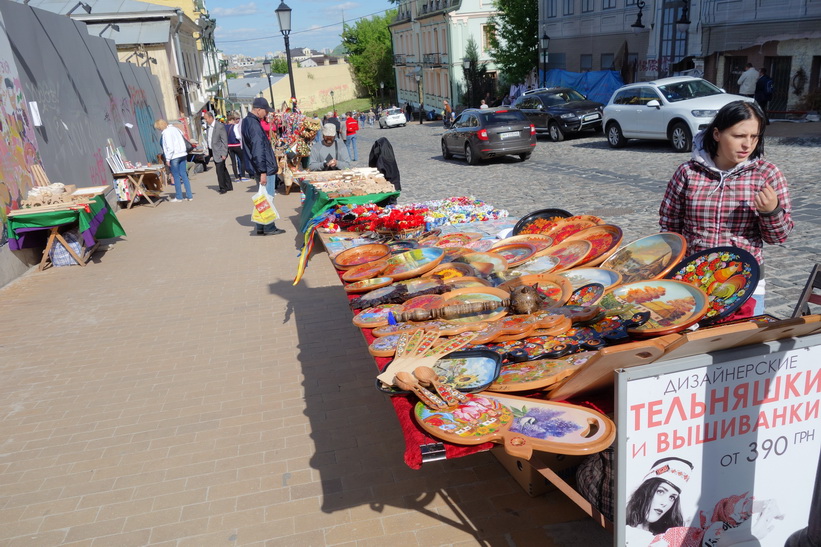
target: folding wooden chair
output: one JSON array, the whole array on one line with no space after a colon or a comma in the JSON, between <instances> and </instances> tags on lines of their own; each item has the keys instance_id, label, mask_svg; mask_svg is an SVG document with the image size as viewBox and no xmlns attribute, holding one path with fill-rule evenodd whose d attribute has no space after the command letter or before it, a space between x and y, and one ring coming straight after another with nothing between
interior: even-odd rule
<instances>
[{"instance_id":1,"label":"folding wooden chair","mask_svg":"<svg viewBox=\"0 0 821 547\"><path fill-rule=\"evenodd\" d=\"M821 290L821 264L816 264L813 269L800 296L797 304L791 317L796 318L805 315L809 315L812 313L810 309L809 304L821 305L821 294L813 293L816 289Z\"/></svg>"}]
</instances>

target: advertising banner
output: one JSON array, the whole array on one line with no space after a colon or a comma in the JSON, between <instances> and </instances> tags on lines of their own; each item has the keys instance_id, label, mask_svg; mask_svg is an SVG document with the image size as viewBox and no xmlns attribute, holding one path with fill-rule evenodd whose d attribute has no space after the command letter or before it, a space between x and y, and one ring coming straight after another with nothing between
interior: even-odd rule
<instances>
[{"instance_id":1,"label":"advertising banner","mask_svg":"<svg viewBox=\"0 0 821 547\"><path fill-rule=\"evenodd\" d=\"M812 347L742 358L692 369L670 366L671 372L661 372L662 363L652 372L620 376L619 404L620 460L624 462L617 513L617 530L628 547L668 546L707 547L729 545L781 546L792 533L807 526L821 442L821 345Z\"/></svg>"}]
</instances>

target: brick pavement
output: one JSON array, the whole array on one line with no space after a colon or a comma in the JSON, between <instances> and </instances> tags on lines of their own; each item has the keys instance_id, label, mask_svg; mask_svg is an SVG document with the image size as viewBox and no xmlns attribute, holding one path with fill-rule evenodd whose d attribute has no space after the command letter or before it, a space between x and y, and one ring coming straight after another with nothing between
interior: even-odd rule
<instances>
[{"instance_id":1,"label":"brick pavement","mask_svg":"<svg viewBox=\"0 0 821 547\"><path fill-rule=\"evenodd\" d=\"M373 388L375 370L363 340L354 326L341 284L323 253L316 254L301 285L292 287L298 239L294 228L299 210L299 194L276 197L287 235L256 237L250 224L251 185L237 183L235 192L219 197L213 170L193 178L195 201L136 207L118 214L129 236L112 242L86 266L33 271L0 290L0 543L4 545L195 545L494 545L591 546L608 544L607 535L557 493L530 499L489 453L428 464L416 472L404 466L402 437L390 403Z\"/></svg>"},{"instance_id":2,"label":"brick pavement","mask_svg":"<svg viewBox=\"0 0 821 547\"><path fill-rule=\"evenodd\" d=\"M250 185L237 183L235 192L219 197L213 170L194 177L195 201L120 212L128 237L110 243L86 268L56 268L28 274L0 290L0 330L3 334L0 374L0 545L386 545L608 545L607 536L557 493L530 499L489 454L426 465L414 472L402 464L402 439L389 403L373 389L374 369L361 336L353 326L340 284L323 253L316 253L300 286L291 286L298 243L294 227L299 209L298 195L276 197L288 234L262 238L252 235L249 210ZM438 141L441 125L416 125L384 131L367 128L360 134L360 158L365 158L374 138L385 135L393 142L403 176L404 202L471 193L518 215L549 205L596 213L623 227L630 239L656 231L656 209L667 178L684 158L661 143L634 143L620 152L608 148L601 136L552 143L541 140L532 160L500 159L478 167L441 159ZM820 166L817 149L772 142L767 153L786 173L795 198L797 229L787 244L766 250L771 273L770 312L786 315L812 264L819 259L820 222L814 180Z\"/></svg>"}]
</instances>

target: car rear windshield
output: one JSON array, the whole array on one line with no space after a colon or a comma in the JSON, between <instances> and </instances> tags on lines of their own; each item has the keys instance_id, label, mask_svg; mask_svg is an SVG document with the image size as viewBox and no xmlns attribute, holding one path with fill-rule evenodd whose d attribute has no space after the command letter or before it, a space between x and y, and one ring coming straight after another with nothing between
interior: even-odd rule
<instances>
[{"instance_id":1,"label":"car rear windshield","mask_svg":"<svg viewBox=\"0 0 821 547\"><path fill-rule=\"evenodd\" d=\"M506 110L501 111L482 113L481 115L486 125L501 124L507 123L522 122L527 121L525 116L520 110Z\"/></svg>"},{"instance_id":2,"label":"car rear windshield","mask_svg":"<svg viewBox=\"0 0 821 547\"><path fill-rule=\"evenodd\" d=\"M546 106L551 106L564 104L568 102L585 100L585 97L573 89L562 90L562 91L540 94L540 97Z\"/></svg>"},{"instance_id":3,"label":"car rear windshield","mask_svg":"<svg viewBox=\"0 0 821 547\"><path fill-rule=\"evenodd\" d=\"M692 80L688 81L680 82L659 86L658 88L665 97L668 102L676 102L701 97L711 96L722 93L721 90L705 80Z\"/></svg>"},{"instance_id":4,"label":"car rear windshield","mask_svg":"<svg viewBox=\"0 0 821 547\"><path fill-rule=\"evenodd\" d=\"M393 109L388 109L386 112L386 116L397 115L402 114L402 112L400 109L396 108L391 108Z\"/></svg>"}]
</instances>

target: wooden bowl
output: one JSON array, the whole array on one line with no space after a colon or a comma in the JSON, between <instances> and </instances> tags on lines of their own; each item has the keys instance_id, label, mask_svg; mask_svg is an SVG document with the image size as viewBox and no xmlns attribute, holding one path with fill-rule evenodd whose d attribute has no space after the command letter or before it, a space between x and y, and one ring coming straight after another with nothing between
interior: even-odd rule
<instances>
[{"instance_id":1,"label":"wooden bowl","mask_svg":"<svg viewBox=\"0 0 821 547\"><path fill-rule=\"evenodd\" d=\"M338 270L348 270L357 266L383 259L390 255L390 250L388 246L374 243L361 245L344 250L331 259L333 264Z\"/></svg>"}]
</instances>

